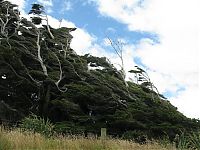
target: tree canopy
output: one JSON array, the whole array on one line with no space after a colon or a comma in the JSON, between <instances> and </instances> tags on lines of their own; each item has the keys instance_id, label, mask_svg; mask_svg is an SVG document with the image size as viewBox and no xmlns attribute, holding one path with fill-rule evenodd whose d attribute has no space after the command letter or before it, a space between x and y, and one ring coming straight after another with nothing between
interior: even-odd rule
<instances>
[{"instance_id":1,"label":"tree canopy","mask_svg":"<svg viewBox=\"0 0 200 150\"><path fill-rule=\"evenodd\" d=\"M104 57L100 58L87 54L83 56L77 55L75 51L69 47L73 36L69 33L76 28L63 27L55 29L50 26L43 6L37 4L33 4L30 13L34 15L31 20L21 17L16 5L12 4L7 1L0 1L0 120L18 121L24 117L32 113L49 119L56 124L56 130L63 133L68 132L90 132L98 134L101 127L106 127L111 135L121 136L130 131L139 131L151 137L158 137L166 134L172 137L183 130L199 129L200 125L199 121L194 119L193 120L186 117L181 113L167 100L163 100L158 93L153 91L152 84L148 78L144 80L145 76L139 78L144 81L141 85L129 81L124 84L124 79L119 71ZM138 68L129 72L143 75L144 72ZM43 19L47 22L38 28L36 25L41 24Z\"/></svg>"}]
</instances>

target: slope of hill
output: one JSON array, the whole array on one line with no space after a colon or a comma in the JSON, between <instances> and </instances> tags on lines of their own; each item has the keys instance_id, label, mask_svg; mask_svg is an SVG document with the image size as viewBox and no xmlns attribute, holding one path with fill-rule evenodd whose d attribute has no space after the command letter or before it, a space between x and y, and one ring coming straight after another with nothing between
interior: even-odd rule
<instances>
[{"instance_id":1,"label":"slope of hill","mask_svg":"<svg viewBox=\"0 0 200 150\"><path fill-rule=\"evenodd\" d=\"M100 58L89 55L79 56L70 48L70 44L72 37L70 33L75 28L70 28L64 27L56 29L50 27L42 6L34 4L30 13L35 15L30 22L25 18L20 17L16 5L1 0L0 5L0 67L0 120L7 121L15 122L32 113L48 118L56 124L56 131L64 133L68 132L76 134L79 133L95 133L99 134L99 129L103 127L107 127L109 135L129 137L143 135L152 138L156 138L167 135L173 139L178 132L185 131L195 130L199 129L200 125L199 121L194 119L189 119L179 112L168 100L164 100L152 90L144 86L129 82L125 82L120 71L115 68L106 58ZM39 27L37 25L41 24L42 18L46 23Z\"/></svg>"}]
</instances>

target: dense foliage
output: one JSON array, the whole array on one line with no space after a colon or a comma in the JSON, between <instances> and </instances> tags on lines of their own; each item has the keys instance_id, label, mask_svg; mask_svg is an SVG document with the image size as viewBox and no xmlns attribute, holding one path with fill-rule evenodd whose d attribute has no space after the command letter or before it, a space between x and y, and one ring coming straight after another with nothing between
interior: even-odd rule
<instances>
[{"instance_id":1,"label":"dense foliage","mask_svg":"<svg viewBox=\"0 0 200 150\"><path fill-rule=\"evenodd\" d=\"M21 17L16 5L1 0L0 3L0 95L0 120L16 122L32 113L45 118L49 118L55 125L55 131L65 133L86 133L90 132L99 134L100 128L105 126L108 130L108 133L115 136L121 136L125 137L137 133L143 134L150 138L157 138L164 135L174 138L176 134L184 130L188 131L199 129L200 124L197 120L188 118L179 112L176 107L172 106L168 100L163 100L160 95L145 86L129 82L125 83L120 72L105 58L100 58L89 55L79 56L70 47L72 36L70 32L76 29L64 27L56 29L50 27L47 17L42 6L35 4L34 3L30 12L33 16L30 22L28 19ZM41 25L43 19L46 23Z\"/></svg>"}]
</instances>

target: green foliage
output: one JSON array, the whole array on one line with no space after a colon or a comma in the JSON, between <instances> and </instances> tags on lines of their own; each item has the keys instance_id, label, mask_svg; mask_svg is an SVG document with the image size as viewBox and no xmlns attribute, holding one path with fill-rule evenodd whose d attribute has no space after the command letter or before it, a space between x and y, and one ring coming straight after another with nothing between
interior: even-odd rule
<instances>
[{"instance_id":1,"label":"green foliage","mask_svg":"<svg viewBox=\"0 0 200 150\"><path fill-rule=\"evenodd\" d=\"M29 14L33 14L38 16L31 17L32 22L37 25L38 25L42 23L42 19L40 15L43 13L44 13L44 7L42 5L38 4L32 4L32 8L29 12Z\"/></svg>"},{"instance_id":2,"label":"green foliage","mask_svg":"<svg viewBox=\"0 0 200 150\"><path fill-rule=\"evenodd\" d=\"M78 135L84 135L85 131L86 130L84 126L78 125L74 123L65 121L66 122L60 122L59 124L59 122L55 124L55 128L54 128L56 133L59 134L63 134Z\"/></svg>"},{"instance_id":3,"label":"green foliage","mask_svg":"<svg viewBox=\"0 0 200 150\"><path fill-rule=\"evenodd\" d=\"M158 91L158 90L151 81L149 76L148 73L141 68L137 66L135 66L136 68L135 70L131 70L128 72L136 74L135 75L136 80L137 84L140 84L143 89L145 89L152 94L152 100L155 100L154 95L154 94L158 94L157 95L160 99L160 95ZM155 91L157 92L154 92Z\"/></svg>"},{"instance_id":4,"label":"green foliage","mask_svg":"<svg viewBox=\"0 0 200 150\"><path fill-rule=\"evenodd\" d=\"M38 4L32 4L32 8L29 13L29 14L33 14L31 13L39 15L40 14L44 11L44 7L42 5Z\"/></svg>"},{"instance_id":5,"label":"green foliage","mask_svg":"<svg viewBox=\"0 0 200 150\"><path fill-rule=\"evenodd\" d=\"M35 17L31 18L32 22L37 25L41 24L42 20L42 18L38 17Z\"/></svg>"},{"instance_id":6,"label":"green foliage","mask_svg":"<svg viewBox=\"0 0 200 150\"><path fill-rule=\"evenodd\" d=\"M141 144L147 142L147 137L146 133L142 132L144 131L137 130L133 130L131 131L126 131L122 136L123 139L131 140L141 143Z\"/></svg>"},{"instance_id":7,"label":"green foliage","mask_svg":"<svg viewBox=\"0 0 200 150\"><path fill-rule=\"evenodd\" d=\"M198 149L196 150L200 149L200 133L198 132L184 133L184 132L180 134L180 135L181 136L177 135L174 142L176 143L176 146L178 150L193 149Z\"/></svg>"},{"instance_id":8,"label":"green foliage","mask_svg":"<svg viewBox=\"0 0 200 150\"><path fill-rule=\"evenodd\" d=\"M193 132L189 135L190 143L190 147L192 147L194 149L200 149L200 132Z\"/></svg>"},{"instance_id":9,"label":"green foliage","mask_svg":"<svg viewBox=\"0 0 200 150\"><path fill-rule=\"evenodd\" d=\"M175 141L177 149L179 150L183 150L188 149L190 144L189 140L190 140L187 134L183 133L181 133L180 137L178 134L175 138Z\"/></svg>"},{"instance_id":10,"label":"green foliage","mask_svg":"<svg viewBox=\"0 0 200 150\"><path fill-rule=\"evenodd\" d=\"M162 146L166 148L167 147L173 144L173 142L171 142L169 136L165 136L161 137L158 141L158 143L162 145Z\"/></svg>"},{"instance_id":11,"label":"green foliage","mask_svg":"<svg viewBox=\"0 0 200 150\"><path fill-rule=\"evenodd\" d=\"M27 131L36 132L41 134L47 137L48 137L52 136L53 132L54 126L50 121L51 120L47 119L46 120L33 114L28 117L24 118L21 122L20 127L21 129Z\"/></svg>"},{"instance_id":12,"label":"green foliage","mask_svg":"<svg viewBox=\"0 0 200 150\"><path fill-rule=\"evenodd\" d=\"M33 4L30 13L36 16L32 20L32 22L24 18L20 18L16 6L6 1L2 1L0 7L0 17L3 21L0 22L0 28L4 29L0 34L0 92L1 102L10 107L4 107L19 113L18 117L4 111L0 117L6 120L10 120L11 116L18 121L21 116L29 116L30 112L38 115L41 117L33 116L23 119L22 128L44 134L48 136L52 134L52 125L49 121L41 118L49 118L56 126L56 131L73 133L88 132L98 133L100 128L105 127L108 129L108 134L116 136L121 136L126 132L130 132L135 130L147 133L150 138L158 138L168 135L171 141L176 134L180 134L182 130L191 131L192 128L195 131L200 128L200 121L189 119L177 110L169 101L162 99L154 87L145 71L138 67L130 72L137 75L139 84L124 81L121 71L117 70L105 57L100 58L87 54L83 56L78 55L70 48L70 44L73 37L70 32L75 30L75 28L66 28L52 29L48 23L48 19L44 11L44 7L37 4ZM45 19L47 23L38 29L34 23L40 23L41 19ZM5 23L5 19L10 19L9 23ZM18 32L23 33L18 36Z\"/></svg>"}]
</instances>

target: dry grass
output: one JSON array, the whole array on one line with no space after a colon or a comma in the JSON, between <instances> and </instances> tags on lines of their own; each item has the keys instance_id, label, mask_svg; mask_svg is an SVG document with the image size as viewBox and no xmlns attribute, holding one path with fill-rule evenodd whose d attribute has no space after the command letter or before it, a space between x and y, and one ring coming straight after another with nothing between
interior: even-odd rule
<instances>
[{"instance_id":1,"label":"dry grass","mask_svg":"<svg viewBox=\"0 0 200 150\"><path fill-rule=\"evenodd\" d=\"M9 150L7 149L16 150L175 150L175 149L172 145L168 145L165 147L155 142L149 143L142 145L129 141L116 139L108 138L110 139L103 140L93 137L89 138L85 138L80 136L66 136L64 137L62 136L54 138L46 138L36 133L35 134L28 132L21 132L18 130L7 131L0 129L0 150Z\"/></svg>"}]
</instances>

